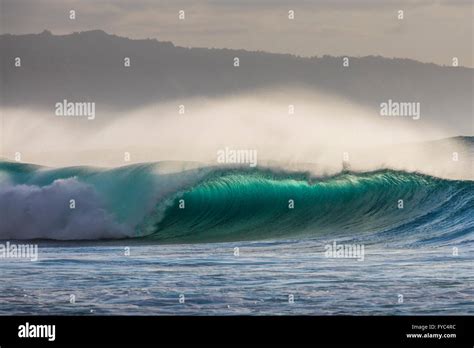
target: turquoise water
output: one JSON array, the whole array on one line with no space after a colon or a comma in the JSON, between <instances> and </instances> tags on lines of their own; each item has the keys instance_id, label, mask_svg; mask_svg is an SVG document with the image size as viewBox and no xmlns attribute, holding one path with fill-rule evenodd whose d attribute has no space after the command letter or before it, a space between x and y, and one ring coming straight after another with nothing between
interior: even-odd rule
<instances>
[{"instance_id":1,"label":"turquoise water","mask_svg":"<svg viewBox=\"0 0 474 348\"><path fill-rule=\"evenodd\" d=\"M208 167L166 174L159 173L163 163L140 164L108 170L82 167L51 169L16 163L0 162L0 209L8 212L0 224L0 239L102 240L107 239L140 238L162 243L196 243L285 238L307 238L329 235L333 237L359 237L370 235L368 243L386 239L398 239L402 245L420 242L472 239L474 228L474 181L446 180L419 174L385 170L363 173L344 172L330 177L313 177L306 173L286 173L273 170L240 168L228 169ZM74 210L70 206L70 199L74 200Z\"/></svg>"}]
</instances>

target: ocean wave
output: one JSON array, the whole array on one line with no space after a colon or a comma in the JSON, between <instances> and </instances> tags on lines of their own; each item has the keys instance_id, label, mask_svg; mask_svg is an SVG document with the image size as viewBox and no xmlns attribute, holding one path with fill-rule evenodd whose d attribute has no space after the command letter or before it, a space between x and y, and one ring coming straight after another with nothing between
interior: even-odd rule
<instances>
[{"instance_id":1,"label":"ocean wave","mask_svg":"<svg viewBox=\"0 0 474 348\"><path fill-rule=\"evenodd\" d=\"M344 172L328 177L316 177L304 172L289 172L266 168L198 167L181 171L162 170L170 164L154 163L128 166L109 170L83 167L52 169L18 163L0 162L0 207L3 215L0 224L0 239L98 240L124 238L140 238L148 242L173 243L187 243L274 239L280 238L345 237L368 238L369 242L417 242L434 243L471 238L474 227L474 182L436 178L420 174L386 170L363 173ZM75 208L71 209L68 202L75 200ZM174 163L178 167L187 167L180 163Z\"/></svg>"}]
</instances>

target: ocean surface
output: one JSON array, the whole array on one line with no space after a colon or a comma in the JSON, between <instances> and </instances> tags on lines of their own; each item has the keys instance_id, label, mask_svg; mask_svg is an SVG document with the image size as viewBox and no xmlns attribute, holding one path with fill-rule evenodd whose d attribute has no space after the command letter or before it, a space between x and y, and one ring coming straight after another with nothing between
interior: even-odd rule
<instances>
[{"instance_id":1,"label":"ocean surface","mask_svg":"<svg viewBox=\"0 0 474 348\"><path fill-rule=\"evenodd\" d=\"M175 245L130 245L130 256L124 256L124 246L40 246L39 261L12 260L2 263L2 281L0 285L0 315L19 314L114 315L330 315L334 314L457 315L474 313L473 266L474 253L470 244L460 247L459 256L453 256L451 247L447 245L438 248L422 247L396 249L380 246L365 246L365 260L325 258L323 244L314 240ZM240 256L234 256L234 247L239 247ZM71 303L71 295L75 295L75 303ZM184 295L184 303L180 303L180 295ZM295 301L289 302L291 294Z\"/></svg>"},{"instance_id":2,"label":"ocean surface","mask_svg":"<svg viewBox=\"0 0 474 348\"><path fill-rule=\"evenodd\" d=\"M335 175L317 178L306 173L289 173L266 168L234 168L200 167L178 171L171 171L166 163L151 163L108 169L82 167L52 168L2 161L0 165L0 243L38 244L38 260L1 258L0 314L167 315L254 315L407 314L474 314L474 182L470 180L450 180L388 169L368 172L344 171Z\"/></svg>"}]
</instances>

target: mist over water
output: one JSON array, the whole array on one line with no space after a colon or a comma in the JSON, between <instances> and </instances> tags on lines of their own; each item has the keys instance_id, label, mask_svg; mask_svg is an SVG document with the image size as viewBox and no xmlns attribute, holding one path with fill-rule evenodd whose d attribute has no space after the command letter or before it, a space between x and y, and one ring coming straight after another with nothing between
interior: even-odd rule
<instances>
[{"instance_id":1,"label":"mist over water","mask_svg":"<svg viewBox=\"0 0 474 348\"><path fill-rule=\"evenodd\" d=\"M421 117L418 121L409 117L381 116L377 107L370 109L321 93L308 93L297 89L262 91L213 99L197 98L160 103L128 112L113 112L102 109L100 104L96 106L96 116L94 120L76 116L55 116L53 104L50 110L4 109L3 132L3 157L13 159L15 153L21 152L23 162L54 166L90 165L95 166L120 166L132 163L170 160L177 161L195 161L216 165L216 153L224 148L257 150L259 165L272 163L287 169L309 170L319 175L338 173L342 169L343 160L348 162L352 170L364 171L385 168L420 172L445 178L466 179L472 178L472 160L468 159L470 150L454 141L443 145L444 153L422 143L426 141L444 138L453 133L450 129L437 127L424 113L421 105ZM453 151L465 152L468 156L462 156L454 163L451 157ZM130 162L124 161L124 153L130 154Z\"/></svg>"}]
</instances>

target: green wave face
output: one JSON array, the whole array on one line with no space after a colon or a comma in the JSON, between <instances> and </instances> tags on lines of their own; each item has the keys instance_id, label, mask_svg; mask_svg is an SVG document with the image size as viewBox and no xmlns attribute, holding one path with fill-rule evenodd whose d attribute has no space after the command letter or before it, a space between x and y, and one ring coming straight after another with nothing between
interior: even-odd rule
<instances>
[{"instance_id":1,"label":"green wave face","mask_svg":"<svg viewBox=\"0 0 474 348\"><path fill-rule=\"evenodd\" d=\"M402 227L406 230L418 228L427 215L433 216L426 223L431 224L433 220L446 221L452 218L452 225L470 223L466 216L470 214L468 208L473 206L473 183L442 180L420 175L389 171L360 174L345 173L329 179L311 182L302 175L286 176L258 171L248 172L228 172L218 173L176 196L164 213L164 218L158 223L139 227L154 232L148 237L165 242L201 242L272 239L283 237L338 235L349 236L359 233L378 233ZM465 209L465 214L455 215ZM399 205L403 199L403 208Z\"/></svg>"},{"instance_id":2,"label":"green wave face","mask_svg":"<svg viewBox=\"0 0 474 348\"><path fill-rule=\"evenodd\" d=\"M161 170L161 164L142 164L110 169L75 167L53 169L16 163L0 162L0 210L11 212L0 219L0 237L27 239L35 238L68 240L134 238L138 237L150 242L171 243L222 242L226 241L305 238L320 237L368 238L369 243L399 242L404 243L458 241L472 240L474 229L474 182L439 179L419 174L387 170L363 173L345 173L321 179L312 178L304 173L285 173L264 169L206 167L190 170L166 172ZM66 207L72 196L78 202L74 211Z\"/></svg>"}]
</instances>

